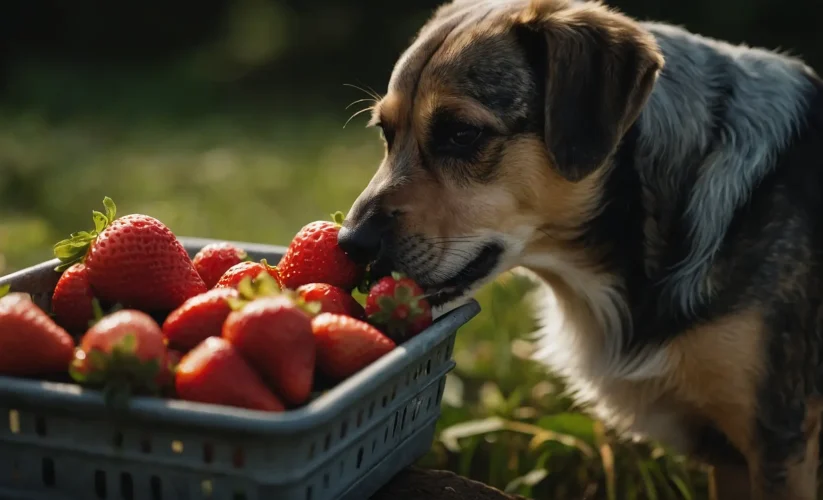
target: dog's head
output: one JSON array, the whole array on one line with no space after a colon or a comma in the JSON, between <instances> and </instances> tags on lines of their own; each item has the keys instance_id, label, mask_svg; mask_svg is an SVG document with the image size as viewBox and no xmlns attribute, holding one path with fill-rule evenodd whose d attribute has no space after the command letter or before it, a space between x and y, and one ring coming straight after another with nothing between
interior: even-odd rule
<instances>
[{"instance_id":1,"label":"dog's head","mask_svg":"<svg viewBox=\"0 0 823 500\"><path fill-rule=\"evenodd\" d=\"M663 61L652 37L630 19L600 5L559 0L495 0L475 1L457 0L440 8L396 64L386 94L374 107L371 124L380 128L386 145L385 156L374 177L351 208L339 238L340 245L354 257L366 261L376 260L375 271L399 270L413 276L439 305L474 291L500 273L523 263L530 252L568 254L587 221L599 210L604 174L621 138L638 115L651 90Z\"/></svg>"}]
</instances>

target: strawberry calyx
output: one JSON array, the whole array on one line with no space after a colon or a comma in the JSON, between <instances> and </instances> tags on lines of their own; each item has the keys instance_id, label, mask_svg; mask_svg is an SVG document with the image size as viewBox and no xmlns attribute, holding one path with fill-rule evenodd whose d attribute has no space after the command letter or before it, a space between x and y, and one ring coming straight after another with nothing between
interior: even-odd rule
<instances>
[{"instance_id":1,"label":"strawberry calyx","mask_svg":"<svg viewBox=\"0 0 823 500\"><path fill-rule=\"evenodd\" d=\"M116 217L116 206L110 197L106 196L103 201L105 210L105 214L98 211L93 211L94 230L88 231L82 231L71 234L69 238L60 241L54 245L53 249L55 257L61 262L54 270L58 272L63 272L74 264L83 262L91 246L100 234Z\"/></svg>"},{"instance_id":2,"label":"strawberry calyx","mask_svg":"<svg viewBox=\"0 0 823 500\"><path fill-rule=\"evenodd\" d=\"M321 309L321 303L313 301L311 302L306 301L295 291L281 288L273 277L266 272L261 272L254 280L249 277L243 278L237 286L240 297L230 297L226 299L231 309L235 311L240 310L249 303L259 298L277 296L285 296L291 300L296 306L304 311L311 316L317 315ZM262 262L265 265L265 258Z\"/></svg>"},{"instance_id":3,"label":"strawberry calyx","mask_svg":"<svg viewBox=\"0 0 823 500\"><path fill-rule=\"evenodd\" d=\"M9 293L11 289L11 285L10 284L6 284L4 285L0 285L0 298L4 297L5 296Z\"/></svg>"},{"instance_id":4,"label":"strawberry calyx","mask_svg":"<svg viewBox=\"0 0 823 500\"><path fill-rule=\"evenodd\" d=\"M144 390L151 394L158 394L157 380L161 366L157 358L144 361L135 356L136 344L136 336L129 333L113 345L110 354L98 349L92 349L87 352L78 347L75 351L75 357L69 368L69 373L73 380L82 385L100 387L107 406L118 408L124 407L133 393L137 390Z\"/></svg>"},{"instance_id":5,"label":"strawberry calyx","mask_svg":"<svg viewBox=\"0 0 823 500\"><path fill-rule=\"evenodd\" d=\"M331 219L335 224L337 227L341 227L345 219L345 214L341 211L337 211L332 214L331 215Z\"/></svg>"},{"instance_id":6,"label":"strawberry calyx","mask_svg":"<svg viewBox=\"0 0 823 500\"><path fill-rule=\"evenodd\" d=\"M376 300L378 310L369 315L369 321L374 324L383 325L390 335L398 334L402 335L410 324L417 320L425 312L419 303L426 297L422 295L414 295L413 289L408 285L400 283L395 287L392 295L379 296ZM405 277L400 273L393 272L392 276L397 282Z\"/></svg>"}]
</instances>

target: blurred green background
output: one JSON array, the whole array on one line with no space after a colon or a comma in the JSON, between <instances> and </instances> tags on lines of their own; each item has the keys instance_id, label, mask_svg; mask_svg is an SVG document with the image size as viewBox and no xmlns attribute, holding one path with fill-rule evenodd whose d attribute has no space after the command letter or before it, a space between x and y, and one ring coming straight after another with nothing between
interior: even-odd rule
<instances>
[{"instance_id":1,"label":"blurred green background","mask_svg":"<svg viewBox=\"0 0 823 500\"><path fill-rule=\"evenodd\" d=\"M367 0L202 0L198 1L6 0L0 7L0 275L49 258L52 243L90 224L90 210L99 208L104 194L114 198L121 213L145 212L162 220L177 234L284 244L305 223L348 208L377 166L383 151L376 132L364 129L363 114L344 128L345 121L365 104L346 109L350 102L370 96L346 84L382 92L395 59L438 2ZM528 360L533 319L522 299L532 285L521 278L506 276L481 292L482 314L460 332L455 356L459 366L448 382L439 438L423 465L450 469L512 492L548 499L651 499L708 498L705 470L652 444L631 444L615 438L570 403L560 382ZM793 52L818 69L823 61L823 45L816 34L820 0L622 0L611 3L636 17L672 22L707 35Z\"/></svg>"}]
</instances>

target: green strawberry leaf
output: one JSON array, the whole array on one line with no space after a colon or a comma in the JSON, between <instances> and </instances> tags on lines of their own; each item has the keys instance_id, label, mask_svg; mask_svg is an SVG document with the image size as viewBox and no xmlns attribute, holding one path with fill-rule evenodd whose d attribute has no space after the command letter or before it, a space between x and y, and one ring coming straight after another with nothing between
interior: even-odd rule
<instances>
[{"instance_id":1,"label":"green strawberry leaf","mask_svg":"<svg viewBox=\"0 0 823 500\"><path fill-rule=\"evenodd\" d=\"M121 340L113 347L112 352L117 352L128 355L132 354L135 352L137 345L137 337L133 334L130 333L123 336Z\"/></svg>"},{"instance_id":2,"label":"green strawberry leaf","mask_svg":"<svg viewBox=\"0 0 823 500\"><path fill-rule=\"evenodd\" d=\"M393 312L397 305L397 301L393 297L387 296L378 297L377 302L380 310L389 313Z\"/></svg>"},{"instance_id":3,"label":"green strawberry leaf","mask_svg":"<svg viewBox=\"0 0 823 500\"><path fill-rule=\"evenodd\" d=\"M6 295L10 292L11 288L11 284L6 284L4 285L0 285L0 298L4 297Z\"/></svg>"},{"instance_id":4,"label":"green strawberry leaf","mask_svg":"<svg viewBox=\"0 0 823 500\"><path fill-rule=\"evenodd\" d=\"M109 222L105 215L98 211L93 211L93 218L95 226L95 230L98 234L103 231Z\"/></svg>"},{"instance_id":5,"label":"green strawberry leaf","mask_svg":"<svg viewBox=\"0 0 823 500\"><path fill-rule=\"evenodd\" d=\"M106 217L110 223L116 219L116 205L110 197L106 196L103 201L103 204L106 210Z\"/></svg>"},{"instance_id":6,"label":"green strawberry leaf","mask_svg":"<svg viewBox=\"0 0 823 500\"><path fill-rule=\"evenodd\" d=\"M409 286L400 284L396 287L394 295L397 301L404 304L408 304L413 297L413 291Z\"/></svg>"},{"instance_id":7,"label":"green strawberry leaf","mask_svg":"<svg viewBox=\"0 0 823 500\"><path fill-rule=\"evenodd\" d=\"M339 226L343 224L345 217L344 213L340 211L337 211L331 215L332 219L333 222Z\"/></svg>"},{"instance_id":8,"label":"green strawberry leaf","mask_svg":"<svg viewBox=\"0 0 823 500\"><path fill-rule=\"evenodd\" d=\"M101 351L97 349L92 349L86 353L86 357L88 360L93 371L102 371L106 369L108 362L106 355Z\"/></svg>"},{"instance_id":9,"label":"green strawberry leaf","mask_svg":"<svg viewBox=\"0 0 823 500\"><path fill-rule=\"evenodd\" d=\"M401 280L401 279L405 278L405 275L403 273L396 271L392 271L391 274L392 278L397 281Z\"/></svg>"},{"instance_id":10,"label":"green strawberry leaf","mask_svg":"<svg viewBox=\"0 0 823 500\"><path fill-rule=\"evenodd\" d=\"M86 383L88 379L87 375L80 369L79 364L73 362L69 367L69 374L74 381L82 385Z\"/></svg>"}]
</instances>

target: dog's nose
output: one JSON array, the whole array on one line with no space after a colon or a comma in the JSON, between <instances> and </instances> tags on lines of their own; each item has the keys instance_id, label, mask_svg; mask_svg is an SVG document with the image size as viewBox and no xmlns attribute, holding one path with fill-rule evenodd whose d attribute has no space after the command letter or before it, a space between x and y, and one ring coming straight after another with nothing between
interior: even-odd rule
<instances>
[{"instance_id":1,"label":"dog's nose","mask_svg":"<svg viewBox=\"0 0 823 500\"><path fill-rule=\"evenodd\" d=\"M388 218L382 215L372 215L350 226L347 224L340 228L338 235L338 244L349 256L354 261L361 264L366 264L376 259L381 249L382 241L388 227Z\"/></svg>"}]
</instances>

